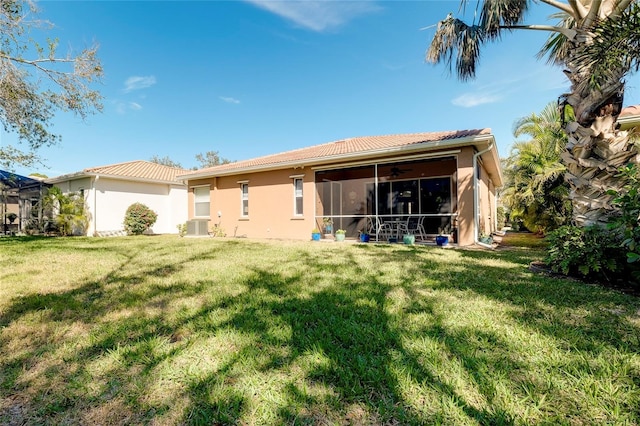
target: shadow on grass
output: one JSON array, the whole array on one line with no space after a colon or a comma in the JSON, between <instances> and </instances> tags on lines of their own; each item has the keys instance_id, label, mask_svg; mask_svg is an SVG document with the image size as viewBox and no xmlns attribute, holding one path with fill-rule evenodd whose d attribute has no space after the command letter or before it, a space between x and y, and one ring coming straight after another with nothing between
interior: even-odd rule
<instances>
[{"instance_id":1,"label":"shadow on grass","mask_svg":"<svg viewBox=\"0 0 640 426\"><path fill-rule=\"evenodd\" d=\"M497 397L504 380L528 368L518 359L516 347L494 332L462 327L452 329L438 306L447 301L436 291L469 292L513 306L513 318L524 325L582 349L597 351L607 344L624 351L640 349L625 333L636 330L623 316L603 313L596 302L568 336L563 311L584 308L584 297L598 295L606 307L620 302L618 296L589 289L584 295L568 296L566 282L533 276L524 269L528 261L525 253L458 251L455 261L443 268L441 263L449 254L434 248L367 245L334 253L299 250L276 260L292 264L288 270L255 265L244 255L247 271L230 290L217 291L217 281L197 280L186 282L175 279L190 262L212 262L239 249L243 255L248 244L232 241L190 252L170 262L144 263L150 252L131 251L120 253L126 258L103 278L82 284L66 292L17 297L0 316L0 331L20 322L16 335L0 334L0 347L20 349L0 361L0 422L20 424L89 422L82 412L97 406L110 407L98 419L105 423L131 423L170 422L192 424L231 424L268 422L251 417L256 410L270 411L265 417L273 424L421 424L475 422L482 424L515 424L518 416ZM190 366L177 367L172 381L181 383L173 397L187 401L176 409L169 400L149 401L148 396L159 386L158 367L176 364L204 339L225 334L234 336L227 350L210 346L205 354L220 364L204 373L190 374ZM473 395L461 391L438 365L445 360L459 365ZM50 336L61 323L65 328L81 327L88 336ZM183 312L175 307L177 301L195 298L201 301L200 308ZM268 396L253 395L245 382L259 382L253 389L267 387L276 394L267 405ZM453 412L424 404L433 395L453 407ZM435 347L431 352L409 343L425 339ZM399 278L382 267L389 263L403 271ZM402 290L407 299L402 303L392 300L390 294ZM95 365L110 359L107 369L96 376ZM429 318L414 327L407 318L411 316ZM271 247L250 243L256 253ZM153 246L156 257L170 249ZM480 266L488 259L504 266ZM550 315L547 306L561 311ZM256 406L260 400L269 408Z\"/></svg>"}]
</instances>

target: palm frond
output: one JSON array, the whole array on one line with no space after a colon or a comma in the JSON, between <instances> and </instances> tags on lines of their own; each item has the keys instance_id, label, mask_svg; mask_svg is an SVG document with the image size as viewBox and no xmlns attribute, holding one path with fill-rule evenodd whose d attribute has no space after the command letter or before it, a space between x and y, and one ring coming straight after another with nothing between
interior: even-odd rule
<instances>
[{"instance_id":1,"label":"palm frond","mask_svg":"<svg viewBox=\"0 0 640 426\"><path fill-rule=\"evenodd\" d=\"M605 19L597 23L592 30L593 42L581 47L573 59L579 68L588 70L591 77L589 83L591 87L599 90L611 81L618 81L631 72L637 72L640 68L640 5L634 1L628 8L615 18Z\"/></svg>"},{"instance_id":2,"label":"palm frond","mask_svg":"<svg viewBox=\"0 0 640 426\"><path fill-rule=\"evenodd\" d=\"M433 63L438 63L443 62L452 70L455 55L455 62L456 72L459 78L464 81L475 77L476 69L480 53L480 47L484 40L484 31L481 27L468 25L462 21L450 15L447 18L439 23L434 37L426 55L426 61Z\"/></svg>"},{"instance_id":3,"label":"palm frond","mask_svg":"<svg viewBox=\"0 0 640 426\"><path fill-rule=\"evenodd\" d=\"M537 54L537 58L540 59L547 58L547 63L555 65L563 65L569 56L569 53L572 47L566 35L559 32L553 32L549 37L543 46ZM550 18L558 20L556 27L562 28L575 29L575 21L573 17L563 12L559 12L551 15Z\"/></svg>"},{"instance_id":4,"label":"palm frond","mask_svg":"<svg viewBox=\"0 0 640 426\"><path fill-rule=\"evenodd\" d=\"M488 39L494 39L499 38L501 29L505 26L509 26L516 25L521 23L525 14L528 9L529 0L485 0L483 3L480 18L480 24L486 33Z\"/></svg>"}]
</instances>

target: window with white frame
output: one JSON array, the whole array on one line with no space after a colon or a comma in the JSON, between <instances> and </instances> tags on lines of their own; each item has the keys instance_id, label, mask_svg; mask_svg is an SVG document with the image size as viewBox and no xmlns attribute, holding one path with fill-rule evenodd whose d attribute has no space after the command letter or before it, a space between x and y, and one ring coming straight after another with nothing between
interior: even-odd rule
<instances>
[{"instance_id":1,"label":"window with white frame","mask_svg":"<svg viewBox=\"0 0 640 426\"><path fill-rule=\"evenodd\" d=\"M248 217L249 213L248 211L249 193L248 189L249 189L248 183L242 183L240 184L241 192L241 216L244 217Z\"/></svg>"},{"instance_id":2,"label":"window with white frame","mask_svg":"<svg viewBox=\"0 0 640 426\"><path fill-rule=\"evenodd\" d=\"M194 217L208 217L210 214L210 186L203 186L199 187L193 187L194 199Z\"/></svg>"},{"instance_id":3,"label":"window with white frame","mask_svg":"<svg viewBox=\"0 0 640 426\"><path fill-rule=\"evenodd\" d=\"M294 216L303 216L303 178L293 178L294 188Z\"/></svg>"}]
</instances>

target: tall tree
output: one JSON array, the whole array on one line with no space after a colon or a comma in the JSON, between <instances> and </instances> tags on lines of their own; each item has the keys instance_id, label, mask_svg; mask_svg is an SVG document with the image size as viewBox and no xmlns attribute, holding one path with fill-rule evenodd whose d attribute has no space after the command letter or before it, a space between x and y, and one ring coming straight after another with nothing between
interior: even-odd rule
<instances>
[{"instance_id":1,"label":"tall tree","mask_svg":"<svg viewBox=\"0 0 640 426\"><path fill-rule=\"evenodd\" d=\"M230 163L231 161L225 158L219 156L219 151L208 151L203 154L198 154L195 156L196 160L200 163L199 168L206 168L224 164Z\"/></svg>"},{"instance_id":2,"label":"tall tree","mask_svg":"<svg viewBox=\"0 0 640 426\"><path fill-rule=\"evenodd\" d=\"M149 161L158 164L170 167L178 168L182 168L182 165L178 162L173 161L170 157L166 156L161 158L157 155L155 155L151 157Z\"/></svg>"},{"instance_id":3,"label":"tall tree","mask_svg":"<svg viewBox=\"0 0 640 426\"><path fill-rule=\"evenodd\" d=\"M90 113L102 110L100 93L91 89L91 84L102 77L103 70L97 55L97 46L92 46L75 54L71 52L64 55L58 55L58 41L49 39L44 46L35 39L33 35L40 35L38 31L52 28L50 23L36 19L37 10L32 0L1 0L0 5L0 119L5 131L17 133L20 143L26 144L27 150L12 146L6 146L0 149L0 164L10 167L15 164L29 165L38 159L35 151L40 147L57 143L61 137L52 133L48 129L56 111L70 111L84 118Z\"/></svg>"},{"instance_id":4,"label":"tall tree","mask_svg":"<svg viewBox=\"0 0 640 426\"><path fill-rule=\"evenodd\" d=\"M541 56L547 56L551 62L562 65L571 83L571 91L562 96L561 112L565 122L564 129L568 136L567 151L561 156L567 168L566 178L571 187L574 220L578 225L601 224L606 222L612 211L612 196L607 194L607 190L620 191L623 182L615 176L621 165L636 161L637 149L630 141L628 132L616 129L616 121L622 106L625 76L638 69L640 54L637 41L640 33L640 11L636 0L538 0L557 9L560 19L556 26L525 24L525 16L530 6L537 4L536 0L486 0L477 2L477 21L470 25L450 15L440 22L426 56L427 60L434 63L444 62L452 67L454 63L458 77L462 80L474 78L481 48L485 43L499 40L505 31L524 29L549 31L552 35L541 51ZM569 120L566 115L570 110L576 119Z\"/></svg>"},{"instance_id":5,"label":"tall tree","mask_svg":"<svg viewBox=\"0 0 640 426\"><path fill-rule=\"evenodd\" d=\"M516 142L513 146L509 158L504 162L505 178L505 187L502 193L502 200L510 209L512 218L521 218L528 229L544 234L570 221L571 204L568 200L568 187L563 178L567 168L559 162L567 140L566 134L562 131L558 109L552 102L539 114L532 114L517 121L514 127L515 137L530 136L529 140Z\"/></svg>"}]
</instances>

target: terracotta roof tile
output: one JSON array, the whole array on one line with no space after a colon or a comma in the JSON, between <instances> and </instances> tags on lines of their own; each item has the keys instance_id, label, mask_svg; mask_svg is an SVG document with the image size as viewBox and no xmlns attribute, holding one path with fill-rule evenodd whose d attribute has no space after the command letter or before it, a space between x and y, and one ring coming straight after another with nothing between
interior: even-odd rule
<instances>
[{"instance_id":1,"label":"terracotta roof tile","mask_svg":"<svg viewBox=\"0 0 640 426\"><path fill-rule=\"evenodd\" d=\"M430 142L435 142L454 139L491 134L491 129L477 129L473 130L467 130L421 133L358 137L345 139L323 144L265 156L221 165L198 170L192 173L202 174L207 173L213 174L257 167L277 166L279 164L299 161L303 163L312 160L320 160L324 158L350 154L363 153Z\"/></svg>"},{"instance_id":2,"label":"terracotta roof tile","mask_svg":"<svg viewBox=\"0 0 640 426\"><path fill-rule=\"evenodd\" d=\"M133 161L110 165L96 167L84 169L83 173L135 178L139 179L154 180L166 182L171 182L176 180L176 176L188 172L186 169L171 167L147 161L137 160L139 161Z\"/></svg>"},{"instance_id":3,"label":"terracotta roof tile","mask_svg":"<svg viewBox=\"0 0 640 426\"><path fill-rule=\"evenodd\" d=\"M640 105L631 105L633 106L628 106L622 109L622 110L619 116L621 117L625 116L640 115Z\"/></svg>"}]
</instances>

